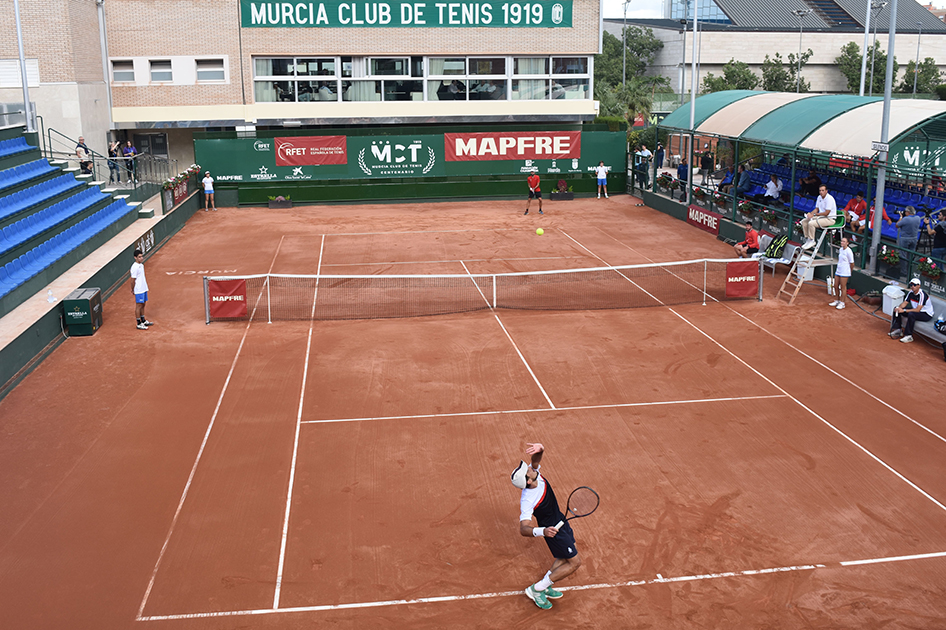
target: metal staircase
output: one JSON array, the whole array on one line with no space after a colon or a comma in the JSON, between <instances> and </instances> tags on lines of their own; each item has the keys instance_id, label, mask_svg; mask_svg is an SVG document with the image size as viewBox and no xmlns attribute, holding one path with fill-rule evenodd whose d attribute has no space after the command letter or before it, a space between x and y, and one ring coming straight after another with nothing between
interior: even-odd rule
<instances>
[{"instance_id":1,"label":"metal staircase","mask_svg":"<svg viewBox=\"0 0 946 630\"><path fill-rule=\"evenodd\" d=\"M788 296L788 304L792 305L805 282L813 278L813 271L815 267L824 266L834 266L838 261L832 256L821 254L822 246L827 235L837 229L834 225L821 230L820 238L812 249L800 249L784 281L779 290L777 297L781 299Z\"/></svg>"}]
</instances>

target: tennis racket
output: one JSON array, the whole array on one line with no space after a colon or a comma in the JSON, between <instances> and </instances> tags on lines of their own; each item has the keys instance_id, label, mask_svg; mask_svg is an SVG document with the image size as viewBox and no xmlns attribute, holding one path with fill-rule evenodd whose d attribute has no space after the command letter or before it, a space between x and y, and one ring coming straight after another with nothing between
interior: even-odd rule
<instances>
[{"instance_id":1,"label":"tennis racket","mask_svg":"<svg viewBox=\"0 0 946 630\"><path fill-rule=\"evenodd\" d=\"M600 498L596 491L589 487L585 486L581 486L572 491L567 500L566 515L565 520L559 522L554 529L560 529L566 521L591 515L597 509L600 502Z\"/></svg>"}]
</instances>

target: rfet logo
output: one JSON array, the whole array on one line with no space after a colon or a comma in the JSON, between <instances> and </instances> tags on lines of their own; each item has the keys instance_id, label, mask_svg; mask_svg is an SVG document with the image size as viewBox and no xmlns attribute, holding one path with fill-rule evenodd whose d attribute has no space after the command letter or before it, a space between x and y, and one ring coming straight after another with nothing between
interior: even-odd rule
<instances>
[{"instance_id":1,"label":"rfet logo","mask_svg":"<svg viewBox=\"0 0 946 630\"><path fill-rule=\"evenodd\" d=\"M719 228L722 215L695 205L689 205L687 212L687 222L714 235L719 235Z\"/></svg>"},{"instance_id":2,"label":"rfet logo","mask_svg":"<svg viewBox=\"0 0 946 630\"><path fill-rule=\"evenodd\" d=\"M276 146L276 165L296 167L310 165L339 164L347 164L347 136L299 136L297 137L284 137L275 138Z\"/></svg>"},{"instance_id":3,"label":"rfet logo","mask_svg":"<svg viewBox=\"0 0 946 630\"><path fill-rule=\"evenodd\" d=\"M436 163L436 154L433 148L424 145L422 141L418 140L403 142L384 140L374 140L370 146L370 152L364 148L359 151L358 158L358 166L366 175L402 175L427 174L433 169Z\"/></svg>"},{"instance_id":4,"label":"rfet logo","mask_svg":"<svg viewBox=\"0 0 946 630\"><path fill-rule=\"evenodd\" d=\"M271 150L272 146L272 142L267 142L260 140L256 140L253 145L255 151L263 152L267 152Z\"/></svg>"},{"instance_id":5,"label":"rfet logo","mask_svg":"<svg viewBox=\"0 0 946 630\"><path fill-rule=\"evenodd\" d=\"M738 298L757 297L759 289L759 270L760 262L756 260L746 260L726 263L726 298Z\"/></svg>"}]
</instances>

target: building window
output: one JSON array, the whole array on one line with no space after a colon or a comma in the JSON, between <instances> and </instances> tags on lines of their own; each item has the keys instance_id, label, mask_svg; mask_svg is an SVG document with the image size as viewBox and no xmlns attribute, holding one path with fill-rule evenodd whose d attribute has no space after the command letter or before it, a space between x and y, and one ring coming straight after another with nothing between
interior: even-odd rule
<instances>
[{"instance_id":1,"label":"building window","mask_svg":"<svg viewBox=\"0 0 946 630\"><path fill-rule=\"evenodd\" d=\"M196 62L196 76L198 82L221 82L225 80L224 64L223 59L198 59Z\"/></svg>"},{"instance_id":2,"label":"building window","mask_svg":"<svg viewBox=\"0 0 946 630\"><path fill-rule=\"evenodd\" d=\"M134 82L135 78L134 65L133 61L126 60L124 61L112 61L113 82Z\"/></svg>"},{"instance_id":3,"label":"building window","mask_svg":"<svg viewBox=\"0 0 946 630\"><path fill-rule=\"evenodd\" d=\"M552 74L556 75L567 74L588 74L588 59L585 57L552 57Z\"/></svg>"},{"instance_id":4,"label":"building window","mask_svg":"<svg viewBox=\"0 0 946 630\"><path fill-rule=\"evenodd\" d=\"M512 100L545 100L549 98L549 81L546 79L516 79L512 81Z\"/></svg>"},{"instance_id":5,"label":"building window","mask_svg":"<svg viewBox=\"0 0 946 630\"><path fill-rule=\"evenodd\" d=\"M506 72L506 59L502 57L497 58L469 58L469 75L494 75L505 76Z\"/></svg>"},{"instance_id":6,"label":"building window","mask_svg":"<svg viewBox=\"0 0 946 630\"><path fill-rule=\"evenodd\" d=\"M549 58L526 58L518 57L514 59L514 75L549 75Z\"/></svg>"},{"instance_id":7,"label":"building window","mask_svg":"<svg viewBox=\"0 0 946 630\"><path fill-rule=\"evenodd\" d=\"M409 60L406 58L369 58L370 76L409 76Z\"/></svg>"},{"instance_id":8,"label":"building window","mask_svg":"<svg viewBox=\"0 0 946 630\"><path fill-rule=\"evenodd\" d=\"M163 61L150 60L150 73L152 82L169 82L173 81L171 62L170 60L161 60Z\"/></svg>"},{"instance_id":9,"label":"building window","mask_svg":"<svg viewBox=\"0 0 946 630\"><path fill-rule=\"evenodd\" d=\"M256 102L293 102L338 101L337 59L333 57L305 57L301 58L254 58L254 96Z\"/></svg>"}]
</instances>

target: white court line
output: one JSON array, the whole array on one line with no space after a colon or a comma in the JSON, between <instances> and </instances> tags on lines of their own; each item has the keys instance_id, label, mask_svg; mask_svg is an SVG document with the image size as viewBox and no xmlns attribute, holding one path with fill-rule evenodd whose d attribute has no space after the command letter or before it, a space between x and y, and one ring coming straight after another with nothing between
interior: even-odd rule
<instances>
[{"instance_id":1,"label":"white court line","mask_svg":"<svg viewBox=\"0 0 946 630\"><path fill-rule=\"evenodd\" d=\"M609 589L649 585L712 580L724 578L748 577L781 573L808 571L863 565L922 560L946 557L946 551L942 552L838 562L806 564L756 569L666 577L658 573L654 578L638 580L560 587L556 587L561 591L575 591ZM161 621L224 617L332 611L339 610L372 608L510 597L525 597L522 590L433 597L326 605L302 606L277 609L253 609L138 617L137 621Z\"/></svg>"},{"instance_id":2,"label":"white court line","mask_svg":"<svg viewBox=\"0 0 946 630\"><path fill-rule=\"evenodd\" d=\"M154 585L156 577L169 544L170 539L177 523L197 470L200 461L229 385L230 381L247 336L265 287L262 287L258 296L224 383L216 405L188 477L169 529L150 578L138 611L138 618L142 615ZM284 234L280 240L269 269L269 273L271 272L285 237Z\"/></svg>"},{"instance_id":3,"label":"white court line","mask_svg":"<svg viewBox=\"0 0 946 630\"><path fill-rule=\"evenodd\" d=\"M287 544L291 505L293 494L295 472L298 454L300 427L303 409L314 321L314 315L319 285L319 279L326 235L322 237L316 276L316 281L310 318L310 325L308 333L303 374L296 420L293 450L291 462L284 519L282 530L280 549L275 587L273 608L278 608L280 599Z\"/></svg>"},{"instance_id":4,"label":"white court line","mask_svg":"<svg viewBox=\"0 0 946 630\"><path fill-rule=\"evenodd\" d=\"M402 265L425 264L469 262L513 262L544 260L583 260L587 257L575 256L549 256L547 257L496 258L475 259L430 260L424 261L394 261L380 262L358 263L347 263L325 264L324 267L350 267L394 265Z\"/></svg>"},{"instance_id":5,"label":"white court line","mask_svg":"<svg viewBox=\"0 0 946 630\"><path fill-rule=\"evenodd\" d=\"M946 442L946 438L879 397L817 359L813 357L745 315L737 311L727 304L722 303L723 307L755 326L759 329L823 368L876 401L941 441ZM652 263L656 262L644 254L624 243L600 228L596 228L602 233L621 245L644 258ZM708 296L714 301L720 303L714 296Z\"/></svg>"},{"instance_id":6,"label":"white court line","mask_svg":"<svg viewBox=\"0 0 946 630\"><path fill-rule=\"evenodd\" d=\"M471 276L470 279L486 303L491 312L514 348L523 363L532 377L537 386L551 408L555 410L555 406L522 353L490 303L472 277L469 270L463 261L460 262L467 274Z\"/></svg>"},{"instance_id":7,"label":"white court line","mask_svg":"<svg viewBox=\"0 0 946 630\"><path fill-rule=\"evenodd\" d=\"M358 233L331 233L326 236L350 236L373 235L388 235L411 234L425 234L448 233L465 233L515 231L524 230L520 227L514 228L501 228L479 229L436 230L421 230L399 231L376 232Z\"/></svg>"},{"instance_id":8,"label":"white court line","mask_svg":"<svg viewBox=\"0 0 946 630\"><path fill-rule=\"evenodd\" d=\"M441 413L395 416L330 419L303 421L302 424L313 424L392 420L422 419L458 417L473 417L495 415L510 415L514 414L558 412L603 409L611 409L639 407L692 404L786 398L783 394L768 395L682 400L591 405L550 408L469 412Z\"/></svg>"}]
</instances>

